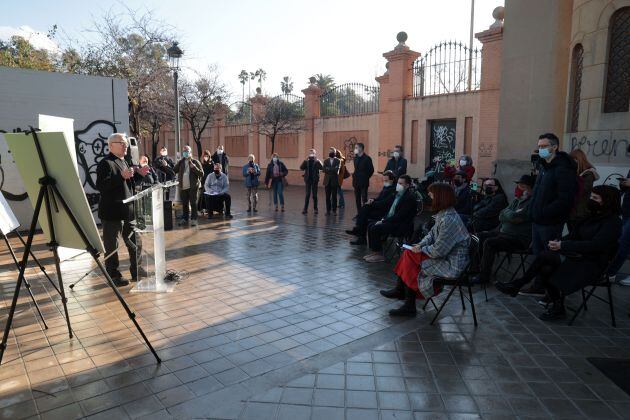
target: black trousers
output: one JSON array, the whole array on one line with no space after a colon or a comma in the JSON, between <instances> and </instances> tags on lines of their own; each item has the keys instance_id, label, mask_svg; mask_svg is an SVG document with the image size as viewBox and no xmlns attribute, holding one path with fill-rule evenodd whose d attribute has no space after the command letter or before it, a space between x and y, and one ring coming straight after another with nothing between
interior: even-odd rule
<instances>
[{"instance_id":1,"label":"black trousers","mask_svg":"<svg viewBox=\"0 0 630 420\"><path fill-rule=\"evenodd\" d=\"M366 187L354 187L355 199L355 200L357 211L368 201L368 190L369 186L364 186Z\"/></svg>"},{"instance_id":2,"label":"black trousers","mask_svg":"<svg viewBox=\"0 0 630 420\"><path fill-rule=\"evenodd\" d=\"M105 261L106 270L112 279L123 277L118 269L119 265L119 259L117 251L118 245L118 238L121 234L128 251L130 260L130 273L132 278L137 278L137 268L140 261L141 249L141 242L139 237L134 233L135 221L111 220L101 220L103 235L103 240L105 251L105 257L110 256Z\"/></svg>"},{"instance_id":3,"label":"black trousers","mask_svg":"<svg viewBox=\"0 0 630 420\"><path fill-rule=\"evenodd\" d=\"M327 212L333 211L336 212L337 208L337 194L338 186L329 184L325 186L326 208Z\"/></svg>"},{"instance_id":4,"label":"black trousers","mask_svg":"<svg viewBox=\"0 0 630 420\"><path fill-rule=\"evenodd\" d=\"M357 215L356 224L356 229L359 233L358 237L364 237L367 233L369 222L370 220L381 219L386 213L386 211L376 209L371 205L366 205L360 208Z\"/></svg>"},{"instance_id":5,"label":"black trousers","mask_svg":"<svg viewBox=\"0 0 630 420\"><path fill-rule=\"evenodd\" d=\"M401 228L399 226L394 224L388 223L375 223L368 226L368 244L370 249L374 252L378 252L382 250L382 243L388 236L397 234Z\"/></svg>"},{"instance_id":6,"label":"black trousers","mask_svg":"<svg viewBox=\"0 0 630 420\"><path fill-rule=\"evenodd\" d=\"M318 184L313 182L307 182L305 183L306 191L304 208L305 212L308 208L310 198L312 194L313 202L313 206L314 210L318 210L318 198L317 194L318 190Z\"/></svg>"},{"instance_id":7,"label":"black trousers","mask_svg":"<svg viewBox=\"0 0 630 420\"><path fill-rule=\"evenodd\" d=\"M212 216L213 212L220 212L225 205L225 214L230 216L231 200L231 196L226 193L219 195L206 195L206 199L207 203L206 207L209 216Z\"/></svg>"},{"instance_id":8,"label":"black trousers","mask_svg":"<svg viewBox=\"0 0 630 420\"><path fill-rule=\"evenodd\" d=\"M515 280L517 287L521 287L536 278L537 284L544 288L553 300L558 300L560 297L560 292L550 281L551 277L561 264L561 259L558 252L550 251L544 251L537 255L535 259L522 278Z\"/></svg>"},{"instance_id":9,"label":"black trousers","mask_svg":"<svg viewBox=\"0 0 630 420\"><path fill-rule=\"evenodd\" d=\"M495 232L481 232L487 234L482 238L480 235L480 240L484 243L480 244L482 252L481 261L480 274L483 281L489 281L491 276L493 266L496 255L500 252L513 252L527 249L529 244L525 244L524 241L517 237Z\"/></svg>"},{"instance_id":10,"label":"black trousers","mask_svg":"<svg viewBox=\"0 0 630 420\"><path fill-rule=\"evenodd\" d=\"M183 214L183 220L188 221L190 215L190 220L196 220L198 215L197 199L199 190L195 186L188 189L180 189L180 198L182 202Z\"/></svg>"}]
</instances>

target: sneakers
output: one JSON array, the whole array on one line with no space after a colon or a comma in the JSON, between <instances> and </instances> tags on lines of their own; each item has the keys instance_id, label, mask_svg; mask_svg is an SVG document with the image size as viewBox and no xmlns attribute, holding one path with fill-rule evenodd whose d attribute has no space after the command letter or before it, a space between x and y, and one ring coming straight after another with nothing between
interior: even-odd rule
<instances>
[{"instance_id":1,"label":"sneakers","mask_svg":"<svg viewBox=\"0 0 630 420\"><path fill-rule=\"evenodd\" d=\"M543 297L547 294L546 293L545 289L541 288L538 288L533 285L529 287L518 292L519 295L528 296L539 297Z\"/></svg>"},{"instance_id":2,"label":"sneakers","mask_svg":"<svg viewBox=\"0 0 630 420\"><path fill-rule=\"evenodd\" d=\"M385 259L383 255L379 253L380 254L370 255L365 257L364 260L369 263L385 262Z\"/></svg>"},{"instance_id":3,"label":"sneakers","mask_svg":"<svg viewBox=\"0 0 630 420\"><path fill-rule=\"evenodd\" d=\"M194 226L198 226L198 223L197 219L192 219L190 224L194 227Z\"/></svg>"}]
</instances>

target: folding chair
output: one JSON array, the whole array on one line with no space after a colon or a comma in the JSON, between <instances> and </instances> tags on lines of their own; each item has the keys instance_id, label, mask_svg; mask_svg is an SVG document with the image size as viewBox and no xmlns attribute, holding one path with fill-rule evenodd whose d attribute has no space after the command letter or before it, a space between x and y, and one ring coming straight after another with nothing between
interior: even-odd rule
<instances>
[{"instance_id":1,"label":"folding chair","mask_svg":"<svg viewBox=\"0 0 630 420\"><path fill-rule=\"evenodd\" d=\"M470 282L471 270L473 259L478 256L479 248L479 238L471 234L471 242L469 248L470 261L458 278L437 278L433 281L443 286L452 286L446 297L439 307L435 304L434 297L430 297L425 303L423 307L424 311L429 303L431 303L437 311L437 312L429 325L433 325L436 320L456 289L459 290L460 297L462 306L462 310L466 310L464 299L465 297L469 302L472 309L474 324L476 328L478 325L472 289L473 284ZM468 289L468 296L466 296L462 290L462 286Z\"/></svg>"},{"instance_id":2,"label":"folding chair","mask_svg":"<svg viewBox=\"0 0 630 420\"><path fill-rule=\"evenodd\" d=\"M526 250L519 250L511 252L505 252L503 257L500 261L497 267L494 272L493 276L496 280L498 272L502 270L510 274L510 283L514 280L519 271L520 270L524 276L526 271L525 266L528 256L533 255L530 247ZM503 266L505 262L511 259L513 255L517 255L520 259L519 264L514 272L512 272L508 269Z\"/></svg>"},{"instance_id":3,"label":"folding chair","mask_svg":"<svg viewBox=\"0 0 630 420\"><path fill-rule=\"evenodd\" d=\"M582 311L587 311L587 303L590 298L593 297L609 305L612 326L616 328L612 290L612 284L609 277L605 272L600 278L599 282L589 286L590 290L586 293L586 288L581 289L582 297L582 302L567 325L571 326L575 320ZM608 300L594 294L595 290L599 287L605 287L607 290Z\"/></svg>"}]
</instances>

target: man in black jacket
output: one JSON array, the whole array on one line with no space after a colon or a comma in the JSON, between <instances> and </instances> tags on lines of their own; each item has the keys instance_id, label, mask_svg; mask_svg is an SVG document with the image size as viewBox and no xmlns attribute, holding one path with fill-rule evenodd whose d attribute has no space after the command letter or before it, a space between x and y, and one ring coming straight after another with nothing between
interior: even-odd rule
<instances>
[{"instance_id":1,"label":"man in black jacket","mask_svg":"<svg viewBox=\"0 0 630 420\"><path fill-rule=\"evenodd\" d=\"M153 164L154 168L157 172L159 182L165 183L163 182L171 181L175 179L175 174L173 170L174 166L174 162L168 157L168 152L166 147L162 147L160 151L160 156L156 158Z\"/></svg>"},{"instance_id":2,"label":"man in black jacket","mask_svg":"<svg viewBox=\"0 0 630 420\"><path fill-rule=\"evenodd\" d=\"M351 245L363 245L367 244L366 236L369 222L369 220L380 220L386 215L392 204L395 198L396 192L396 178L390 170L383 173L383 189L376 198L369 200L364 206L360 208L356 219L355 226L352 230L346 230L347 234L358 236L355 241L350 242Z\"/></svg>"},{"instance_id":3,"label":"man in black jacket","mask_svg":"<svg viewBox=\"0 0 630 420\"><path fill-rule=\"evenodd\" d=\"M618 178L619 182L619 186L622 194L622 206L621 210L622 218L622 232L620 237L618 250L615 258L611 263L608 269L608 273L612 281L616 281L625 286L630 286L630 276L627 275L622 277L617 274L625 262L630 252L630 170L625 178Z\"/></svg>"},{"instance_id":4,"label":"man in black jacket","mask_svg":"<svg viewBox=\"0 0 630 420\"><path fill-rule=\"evenodd\" d=\"M329 155L327 159L325 159L323 167L324 171L324 179L323 184L325 188L326 206L326 215L330 215L331 211L335 216L337 209L337 191L339 187L339 173L341 162L336 156L336 148L331 147L329 151Z\"/></svg>"},{"instance_id":5,"label":"man in black jacket","mask_svg":"<svg viewBox=\"0 0 630 420\"><path fill-rule=\"evenodd\" d=\"M476 233L490 231L498 227L500 223L499 219L499 215L502 210L508 206L507 199L498 179L494 178L486 178L483 183L483 199L473 206L472 216L469 226L469 230Z\"/></svg>"},{"instance_id":6,"label":"man in black jacket","mask_svg":"<svg viewBox=\"0 0 630 420\"><path fill-rule=\"evenodd\" d=\"M391 235L398 236L413 232L413 220L417 212L417 205L415 196L413 192L409 190L411 183L411 178L407 175L403 175L399 177L396 187L396 196L384 218L369 226L368 231L368 239L369 247L374 252L363 258L368 262L379 262L384 261L384 257L382 253L382 242L386 237Z\"/></svg>"},{"instance_id":7,"label":"man in black jacket","mask_svg":"<svg viewBox=\"0 0 630 420\"><path fill-rule=\"evenodd\" d=\"M319 174L323 167L322 162L317 159L315 149L310 149L309 154L306 160L304 160L300 167L300 170L304 171L303 176L306 188L304 208L302 214L307 214L309 202L311 195L313 199L314 214L318 214L318 200L317 195L319 179Z\"/></svg>"},{"instance_id":8,"label":"man in black jacket","mask_svg":"<svg viewBox=\"0 0 630 420\"><path fill-rule=\"evenodd\" d=\"M98 215L101 220L105 253L105 268L117 287L128 285L128 281L123 279L119 270L118 245L118 237L121 233L130 257L130 272L132 281L137 281L138 265L141 249L141 244L134 231L135 223L132 203L123 203L124 199L131 197L134 193L134 169L129 167L124 158L129 144L125 134L115 133L108 137L109 154L98 163L96 186L100 193ZM145 166L136 169L140 175L144 176L148 173L149 167Z\"/></svg>"},{"instance_id":9,"label":"man in black jacket","mask_svg":"<svg viewBox=\"0 0 630 420\"><path fill-rule=\"evenodd\" d=\"M396 178L407 173L407 161L402 155L402 146L396 145L392 154L392 156L388 161L385 168L385 171L392 171Z\"/></svg>"},{"instance_id":10,"label":"man in black jacket","mask_svg":"<svg viewBox=\"0 0 630 420\"><path fill-rule=\"evenodd\" d=\"M461 218L466 224L472 213L473 204L471 194L470 186L467 180L467 174L463 171L457 171L452 180L456 199L455 209L460 216L466 216Z\"/></svg>"},{"instance_id":11,"label":"man in black jacket","mask_svg":"<svg viewBox=\"0 0 630 420\"><path fill-rule=\"evenodd\" d=\"M371 157L364 153L364 143L357 143L354 149L354 161L353 186L355 194L355 199L357 211L367 202L367 198L370 178L374 172L374 168Z\"/></svg>"}]
</instances>

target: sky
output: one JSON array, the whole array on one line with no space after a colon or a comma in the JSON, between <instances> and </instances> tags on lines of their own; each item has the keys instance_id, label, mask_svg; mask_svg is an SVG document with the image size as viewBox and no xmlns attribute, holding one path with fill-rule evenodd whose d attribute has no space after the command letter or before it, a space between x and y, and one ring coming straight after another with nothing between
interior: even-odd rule
<instances>
[{"instance_id":1,"label":"sky","mask_svg":"<svg viewBox=\"0 0 630 420\"><path fill-rule=\"evenodd\" d=\"M232 92L234 101L240 100L242 91L237 76L242 69L252 72L261 67L267 72L267 80L263 82L263 91L271 95L280 94L280 80L288 75L294 83L294 94L307 87L309 76L319 73L332 75L337 83L354 82L376 84L374 78L385 71L385 60L381 55L397 46L396 35L401 30L408 34L407 46L421 54L443 40L454 40L468 43L469 36L471 0L392 0L379 2L362 0L320 0L316 2L301 0L130 0L123 1L47 0L0 0L3 12L0 24L0 39L19 31L23 34L32 31L46 33L54 24L58 25L58 39L63 44L69 39L80 42L91 37L90 30L107 11L122 12L128 7L141 13L150 9L156 18L172 26L185 53L181 63L187 76L192 76L193 71L202 71L210 65L216 65L223 80ZM503 5L503 0L475 0L474 33L484 31L493 23L492 12L495 7ZM34 35L33 40L46 43L45 35ZM252 81L251 88L253 93L257 82Z\"/></svg>"}]
</instances>

